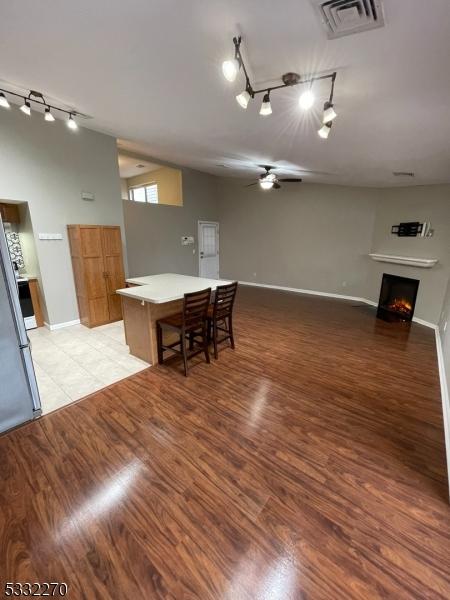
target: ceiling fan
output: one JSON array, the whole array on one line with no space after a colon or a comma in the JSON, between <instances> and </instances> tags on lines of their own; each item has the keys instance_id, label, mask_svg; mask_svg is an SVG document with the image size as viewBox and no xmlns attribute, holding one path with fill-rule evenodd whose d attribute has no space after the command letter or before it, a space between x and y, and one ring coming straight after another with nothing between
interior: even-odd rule
<instances>
[{"instance_id":1,"label":"ceiling fan","mask_svg":"<svg viewBox=\"0 0 450 600\"><path fill-rule=\"evenodd\" d=\"M266 171L260 175L257 181L244 187L248 187L259 184L262 189L280 189L281 187L280 183L298 183L302 182L302 178L279 178L276 173L270 172L277 167L269 165L257 165L262 168Z\"/></svg>"}]
</instances>

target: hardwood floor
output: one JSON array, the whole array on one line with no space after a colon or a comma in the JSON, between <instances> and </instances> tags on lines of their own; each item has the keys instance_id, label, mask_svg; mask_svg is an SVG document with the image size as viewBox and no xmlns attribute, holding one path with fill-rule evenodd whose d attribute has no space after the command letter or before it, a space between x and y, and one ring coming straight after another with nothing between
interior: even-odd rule
<instances>
[{"instance_id":1,"label":"hardwood floor","mask_svg":"<svg viewBox=\"0 0 450 600\"><path fill-rule=\"evenodd\" d=\"M433 331L419 325L405 326L376 321L373 309L346 302L242 287L238 293L235 322L236 350L223 349L210 365L194 360L188 379L182 375L181 367L159 366L139 373L98 393L0 437L0 583L7 581L66 581L69 586L68 598L283 600L293 599L450 598L450 509L448 503L440 393Z\"/></svg>"}]
</instances>

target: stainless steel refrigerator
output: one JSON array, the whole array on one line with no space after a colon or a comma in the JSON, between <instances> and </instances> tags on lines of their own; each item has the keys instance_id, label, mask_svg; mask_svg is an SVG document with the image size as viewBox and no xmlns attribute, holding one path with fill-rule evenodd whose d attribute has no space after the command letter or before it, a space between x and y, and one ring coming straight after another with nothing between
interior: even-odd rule
<instances>
[{"instance_id":1,"label":"stainless steel refrigerator","mask_svg":"<svg viewBox=\"0 0 450 600\"><path fill-rule=\"evenodd\" d=\"M38 389L31 356L30 344L24 322L19 301L18 288L8 249L2 221L0 216L0 433L20 424L31 420L41 414L41 407Z\"/></svg>"}]
</instances>

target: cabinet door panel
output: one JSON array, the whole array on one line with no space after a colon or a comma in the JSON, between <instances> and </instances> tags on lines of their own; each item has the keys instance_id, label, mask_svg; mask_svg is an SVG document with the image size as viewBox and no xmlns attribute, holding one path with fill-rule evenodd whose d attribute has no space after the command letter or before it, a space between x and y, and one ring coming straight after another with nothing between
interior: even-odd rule
<instances>
[{"instance_id":1,"label":"cabinet door panel","mask_svg":"<svg viewBox=\"0 0 450 600\"><path fill-rule=\"evenodd\" d=\"M85 282L87 294L86 294L89 299L97 298L106 298L107 294L103 258L85 258L84 262Z\"/></svg>"},{"instance_id":2,"label":"cabinet door panel","mask_svg":"<svg viewBox=\"0 0 450 600\"><path fill-rule=\"evenodd\" d=\"M107 284L108 302L111 321L122 319L122 311L120 298L116 293L116 289L121 289L125 287L125 280L123 264L121 232L119 227L103 227L102 230L104 259L105 269L107 276Z\"/></svg>"},{"instance_id":3,"label":"cabinet door panel","mask_svg":"<svg viewBox=\"0 0 450 600\"><path fill-rule=\"evenodd\" d=\"M80 231L81 251L83 257L102 257L103 254L102 247L101 227L84 226L86 227L80 227Z\"/></svg>"}]
</instances>

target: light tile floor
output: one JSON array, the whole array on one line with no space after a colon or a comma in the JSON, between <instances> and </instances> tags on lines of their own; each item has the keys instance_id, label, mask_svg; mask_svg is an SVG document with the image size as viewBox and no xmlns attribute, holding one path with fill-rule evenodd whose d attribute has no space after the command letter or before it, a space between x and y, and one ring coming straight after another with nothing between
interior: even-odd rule
<instances>
[{"instance_id":1,"label":"light tile floor","mask_svg":"<svg viewBox=\"0 0 450 600\"><path fill-rule=\"evenodd\" d=\"M48 413L148 367L147 363L130 355L125 341L123 321L90 329L82 325L76 325L62 329L51 331L44 327L28 331L37 381L40 393L43 413Z\"/></svg>"}]
</instances>

